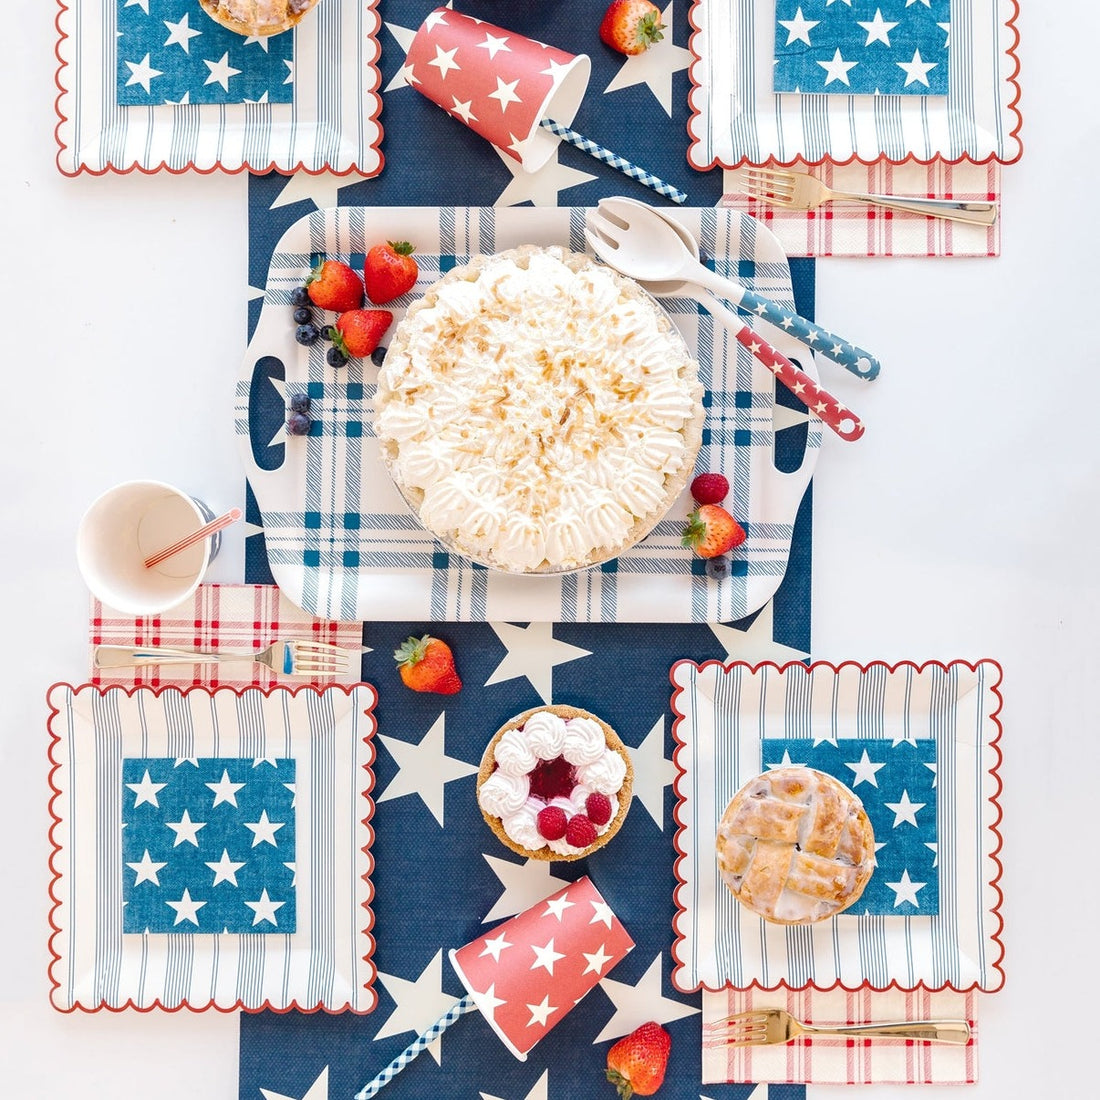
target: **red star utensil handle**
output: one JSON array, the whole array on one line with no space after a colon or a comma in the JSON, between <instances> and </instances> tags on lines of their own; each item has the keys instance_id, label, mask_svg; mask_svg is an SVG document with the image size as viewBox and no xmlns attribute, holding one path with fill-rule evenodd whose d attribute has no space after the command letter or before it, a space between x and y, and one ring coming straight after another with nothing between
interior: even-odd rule
<instances>
[{"instance_id":1,"label":"red star utensil handle","mask_svg":"<svg viewBox=\"0 0 1100 1100\"><path fill-rule=\"evenodd\" d=\"M809 376L747 326L742 324L736 333L736 339L752 353L755 358L769 368L795 397L839 436L848 441L854 441L863 436L865 429L863 423L855 414L820 386Z\"/></svg>"}]
</instances>

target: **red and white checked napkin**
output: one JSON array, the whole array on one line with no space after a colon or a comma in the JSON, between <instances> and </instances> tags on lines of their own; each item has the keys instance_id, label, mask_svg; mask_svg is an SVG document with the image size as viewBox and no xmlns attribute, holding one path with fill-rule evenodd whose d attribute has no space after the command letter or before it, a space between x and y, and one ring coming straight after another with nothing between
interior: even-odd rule
<instances>
[{"instance_id":1,"label":"red and white checked napkin","mask_svg":"<svg viewBox=\"0 0 1100 1100\"><path fill-rule=\"evenodd\" d=\"M927 218L848 201L829 202L811 211L790 210L749 199L740 189L741 169L724 172L722 205L756 217L778 238L789 256L895 256L982 257L999 256L1001 248L1001 218L988 227ZM832 189L864 193L948 197L958 200L1001 201L1001 164L935 161L929 164L876 162L869 165L857 162L841 166L826 162L809 170ZM807 170L797 164L794 170Z\"/></svg>"},{"instance_id":2,"label":"red and white checked napkin","mask_svg":"<svg viewBox=\"0 0 1100 1100\"><path fill-rule=\"evenodd\" d=\"M137 618L109 607L94 598L91 603L89 665L94 647L100 644L178 647L206 651L260 651L279 638L321 641L351 648L362 646L362 627L358 623L339 623L311 616L287 600L275 586L202 584L190 598L170 610L154 616ZM91 682L96 685L150 686L203 684L207 686L268 686L283 681L264 665L235 662L228 664L196 664L162 665L99 670L91 667ZM348 675L311 678L314 683L355 683L361 679L359 662L353 660Z\"/></svg>"},{"instance_id":3,"label":"red and white checked napkin","mask_svg":"<svg viewBox=\"0 0 1100 1100\"><path fill-rule=\"evenodd\" d=\"M732 1082L842 1084L969 1084L977 1081L977 993L861 989L850 993L840 988L825 992L814 990L764 990L703 992L703 1024L734 1014L761 1008L784 1008L800 1021L824 1025L927 1019L968 1019L972 1038L966 1046L892 1039L801 1038L785 1045L703 1049L702 1083Z\"/></svg>"}]
</instances>

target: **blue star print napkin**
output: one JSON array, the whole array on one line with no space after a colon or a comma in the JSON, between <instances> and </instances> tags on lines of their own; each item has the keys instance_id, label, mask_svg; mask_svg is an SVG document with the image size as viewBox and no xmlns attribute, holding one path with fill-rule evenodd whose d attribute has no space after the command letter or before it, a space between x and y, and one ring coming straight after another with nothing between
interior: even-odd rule
<instances>
[{"instance_id":1,"label":"blue star print napkin","mask_svg":"<svg viewBox=\"0 0 1100 1100\"><path fill-rule=\"evenodd\" d=\"M258 933L295 931L295 838L294 798L295 760L208 758L199 759L125 758L122 771L123 872L124 932Z\"/></svg>"},{"instance_id":2,"label":"blue star print napkin","mask_svg":"<svg viewBox=\"0 0 1100 1100\"><path fill-rule=\"evenodd\" d=\"M868 814L875 834L877 866L863 894L846 913L881 915L930 915L938 913L936 765L935 740L925 739L891 741L880 738L845 738L817 743L812 739L765 738L761 742L761 762L764 769L794 764L807 766L832 776L857 793Z\"/></svg>"},{"instance_id":3,"label":"blue star print napkin","mask_svg":"<svg viewBox=\"0 0 1100 1100\"><path fill-rule=\"evenodd\" d=\"M776 0L774 92L942 96L948 93L950 0Z\"/></svg>"},{"instance_id":4,"label":"blue star print napkin","mask_svg":"<svg viewBox=\"0 0 1100 1100\"><path fill-rule=\"evenodd\" d=\"M202 10L196 0L118 0L117 79L118 103L123 106L193 103L293 102L293 33L245 37L220 26Z\"/></svg>"}]
</instances>

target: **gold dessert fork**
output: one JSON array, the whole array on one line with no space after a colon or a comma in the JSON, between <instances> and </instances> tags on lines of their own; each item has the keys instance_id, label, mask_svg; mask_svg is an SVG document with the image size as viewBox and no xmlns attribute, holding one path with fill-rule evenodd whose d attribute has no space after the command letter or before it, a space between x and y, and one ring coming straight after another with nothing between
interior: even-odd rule
<instances>
[{"instance_id":1,"label":"gold dessert fork","mask_svg":"<svg viewBox=\"0 0 1100 1100\"><path fill-rule=\"evenodd\" d=\"M963 201L848 192L831 189L814 176L805 173L776 169L749 167L741 171L744 193L762 202L794 209L807 210L837 199L862 202L882 207L971 224L990 225L996 220L998 209L996 203L984 201Z\"/></svg>"},{"instance_id":2,"label":"gold dessert fork","mask_svg":"<svg viewBox=\"0 0 1100 1100\"><path fill-rule=\"evenodd\" d=\"M292 639L277 641L262 651L233 651L203 652L177 648L106 645L97 646L93 654L93 664L95 668L136 667L157 664L198 664L249 661L264 664L278 674L292 676L342 675L350 670L350 651L329 643Z\"/></svg>"},{"instance_id":3,"label":"gold dessert fork","mask_svg":"<svg viewBox=\"0 0 1100 1100\"><path fill-rule=\"evenodd\" d=\"M966 1020L940 1020L870 1023L853 1025L817 1026L802 1023L782 1009L762 1009L729 1016L704 1026L704 1047L753 1046L789 1043L801 1035L879 1038L898 1038L965 1045L970 1039L970 1027Z\"/></svg>"}]
</instances>

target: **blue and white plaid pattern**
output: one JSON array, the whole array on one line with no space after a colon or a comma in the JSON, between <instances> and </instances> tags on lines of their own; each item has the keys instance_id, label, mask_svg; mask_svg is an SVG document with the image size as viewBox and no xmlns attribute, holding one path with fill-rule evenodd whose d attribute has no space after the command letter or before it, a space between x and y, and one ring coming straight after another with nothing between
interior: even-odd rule
<instances>
[{"instance_id":1,"label":"blue and white plaid pattern","mask_svg":"<svg viewBox=\"0 0 1100 1100\"><path fill-rule=\"evenodd\" d=\"M994 662L913 665L799 665L695 664L684 660L673 668L673 708L680 717L675 731L679 740L678 875L674 984L681 989L788 985L792 989L870 986L992 991L1003 985L999 876L998 750L1001 668ZM889 745L893 740L935 741L939 904L937 913L894 910L894 915L842 914L813 926L789 927L769 924L739 905L718 877L714 848L718 820L735 791L760 771L761 742L784 737L834 741L843 748L850 737Z\"/></svg>"},{"instance_id":2,"label":"blue and white plaid pattern","mask_svg":"<svg viewBox=\"0 0 1100 1100\"><path fill-rule=\"evenodd\" d=\"M945 95L948 90L951 0L776 0L774 92L893 95Z\"/></svg>"},{"instance_id":3,"label":"blue and white plaid pattern","mask_svg":"<svg viewBox=\"0 0 1100 1100\"><path fill-rule=\"evenodd\" d=\"M173 759L139 757L122 760L123 932L243 933L294 932L296 923L295 864L294 759L255 760L235 758Z\"/></svg>"},{"instance_id":4,"label":"blue and white plaid pattern","mask_svg":"<svg viewBox=\"0 0 1100 1100\"><path fill-rule=\"evenodd\" d=\"M594 621L737 621L770 600L785 573L795 517L821 444L821 423L791 410L796 426L777 432L774 426L775 384L772 374L691 299L666 299L663 303L700 362L708 416L697 468L724 472L731 482L731 499L749 537L734 554L731 578L713 581L679 541L690 503L686 492L648 538L610 563L574 574L538 577L512 576L483 568L447 551L426 532L397 493L377 453L370 416L377 368L356 359L337 371L325 363L325 345L302 348L294 342L289 301L319 255L341 257L360 267L366 248L382 239L407 239L416 243L421 277L411 294L391 304L397 314L449 269L477 252L492 252L530 243L559 244L583 252L583 209L391 208L380 210L345 207L314 212L288 229L272 258L263 310L238 380L236 426L240 448L263 518L267 555L276 584L297 604L319 616L344 621L388 619ZM793 306L789 269L781 249L756 221L726 211L701 210L681 214L717 267L769 297ZM289 395L305 388L313 400L314 432L307 438L287 438L281 428ZM816 369L804 346L775 333L775 344L809 371ZM784 450L784 436L794 452L781 472L776 466L772 449Z\"/></svg>"},{"instance_id":5,"label":"blue and white plaid pattern","mask_svg":"<svg viewBox=\"0 0 1100 1100\"><path fill-rule=\"evenodd\" d=\"M261 1007L368 1011L375 1005L369 852L375 692L370 686L286 689L128 689L58 684L49 693L55 853L51 947L57 958L51 967L52 1002L58 1009L137 1006L257 1009ZM235 795L244 811L247 789L233 786L278 761L294 761L294 820L275 830L274 808L257 818L241 813L256 830L257 846L239 848L227 841L228 860L219 843L199 857L210 888L191 885L171 896L184 920L162 932L179 932L200 899L199 918L216 905L211 894L232 889L227 882L211 882L236 873L243 892L245 868L231 869L270 845L262 838L294 830L293 874L296 884L296 928L282 923L287 906L275 909L280 928L257 935L276 900L273 889L243 898L260 923L209 935L159 934L151 923L149 933L125 935L123 898L133 901L152 884L136 878L161 877L167 895L171 838L175 831L182 849L195 847L187 837L214 831L218 807L168 814L166 803L159 810L170 838L167 852L127 841L135 800L164 802L169 787L157 788L178 760L180 772L210 770L197 778L200 790L207 779L219 790L207 803Z\"/></svg>"},{"instance_id":6,"label":"blue and white plaid pattern","mask_svg":"<svg viewBox=\"0 0 1100 1100\"><path fill-rule=\"evenodd\" d=\"M157 108L119 103L117 71L130 72L121 60L119 0L61 0L57 110L60 116L58 168L64 173L195 168L292 172L299 168L376 175L382 168L379 81L374 63L378 55L376 0L324 0L292 31L280 37L294 40L294 102L164 104ZM195 2L189 22L196 29L200 19L216 27Z\"/></svg>"},{"instance_id":7,"label":"blue and white plaid pattern","mask_svg":"<svg viewBox=\"0 0 1100 1100\"><path fill-rule=\"evenodd\" d=\"M147 106L163 104L238 103L250 102L291 103L293 99L293 32L269 36L245 37L217 24L194 0L118 0L117 85L118 103L123 106Z\"/></svg>"},{"instance_id":8,"label":"blue and white plaid pattern","mask_svg":"<svg viewBox=\"0 0 1100 1100\"><path fill-rule=\"evenodd\" d=\"M1018 68L1014 54L1018 37L1013 23L1019 10L1016 0L955 0L950 13L950 84L946 97L931 99L924 96L782 95L772 90L776 26L773 5L756 0L695 0L691 16L699 30L692 43L697 59L690 70L698 87L691 98L689 163L701 170L770 160L846 163L855 156L868 163L883 157L902 162L908 158L1013 162L1021 156ZM839 81L823 90L836 91Z\"/></svg>"},{"instance_id":9,"label":"blue and white plaid pattern","mask_svg":"<svg viewBox=\"0 0 1100 1100\"><path fill-rule=\"evenodd\" d=\"M849 914L905 915L918 913L926 915L938 912L939 892L937 865L937 801L935 740L923 740L849 737L821 740L777 737L761 740L761 770L794 764L807 766L832 776L848 787L860 798L871 822L876 842L876 869L859 900L845 911Z\"/></svg>"}]
</instances>

